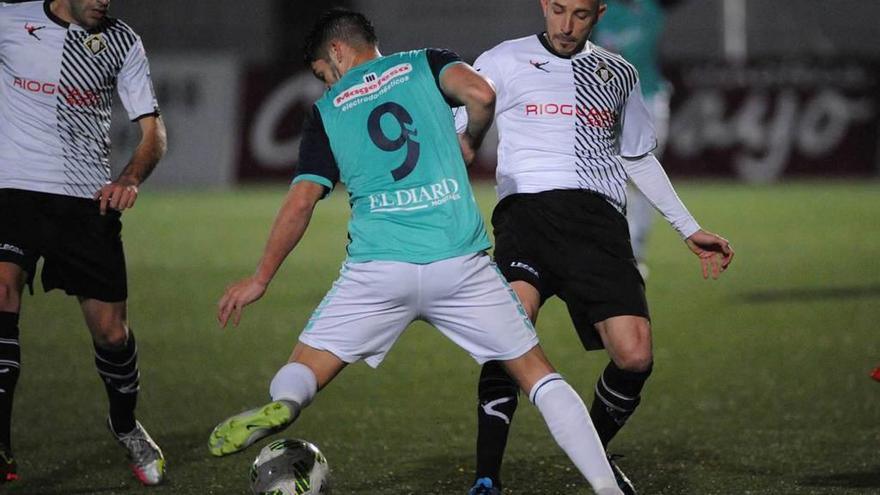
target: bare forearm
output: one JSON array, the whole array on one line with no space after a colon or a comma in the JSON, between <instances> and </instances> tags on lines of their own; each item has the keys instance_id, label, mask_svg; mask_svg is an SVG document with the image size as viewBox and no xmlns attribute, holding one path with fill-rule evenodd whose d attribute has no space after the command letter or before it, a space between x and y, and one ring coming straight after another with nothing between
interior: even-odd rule
<instances>
[{"instance_id":1,"label":"bare forearm","mask_svg":"<svg viewBox=\"0 0 880 495\"><path fill-rule=\"evenodd\" d=\"M478 149L482 142L492 123L494 116L494 98L489 104L476 102L466 106L468 117L468 123L465 133L470 139L474 150Z\"/></svg>"},{"instance_id":2,"label":"bare forearm","mask_svg":"<svg viewBox=\"0 0 880 495\"><path fill-rule=\"evenodd\" d=\"M290 194L278 214L272 228L261 259L258 265L255 275L256 280L264 285L268 285L285 259L301 240L312 216L314 205L304 204Z\"/></svg>"},{"instance_id":3,"label":"bare forearm","mask_svg":"<svg viewBox=\"0 0 880 495\"><path fill-rule=\"evenodd\" d=\"M142 136L141 141L133 153L131 158L117 180L123 182L134 185L139 185L148 178L164 155L167 149L167 142L166 129L159 117L147 124L142 124Z\"/></svg>"}]
</instances>

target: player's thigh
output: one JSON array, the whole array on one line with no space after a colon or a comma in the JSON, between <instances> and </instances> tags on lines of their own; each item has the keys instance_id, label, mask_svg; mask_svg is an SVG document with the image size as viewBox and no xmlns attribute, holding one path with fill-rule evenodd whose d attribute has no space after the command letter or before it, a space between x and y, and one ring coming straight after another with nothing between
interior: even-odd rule
<instances>
[{"instance_id":1,"label":"player's thigh","mask_svg":"<svg viewBox=\"0 0 880 495\"><path fill-rule=\"evenodd\" d=\"M128 337L127 318L127 305L126 301L107 302L92 298L79 298L80 305L85 321L94 341L101 347L118 347L124 345Z\"/></svg>"},{"instance_id":2,"label":"player's thigh","mask_svg":"<svg viewBox=\"0 0 880 495\"><path fill-rule=\"evenodd\" d=\"M621 316L637 316L645 318L649 316L644 282L637 268L629 238L628 226L625 217L601 198L582 197L584 208L578 214L578 227L567 231L570 241L561 251L554 269L557 273L559 297L565 301L573 322L584 347L589 350L603 348L603 342L594 325L609 318Z\"/></svg>"},{"instance_id":3,"label":"player's thigh","mask_svg":"<svg viewBox=\"0 0 880 495\"><path fill-rule=\"evenodd\" d=\"M112 303L125 301L127 297L127 272L121 234L122 226L120 212L111 209L101 216L97 203L89 199L52 195L47 195L44 221L52 226L51 234L47 237L43 251L44 262L41 278L45 290L61 289L70 295Z\"/></svg>"},{"instance_id":4,"label":"player's thigh","mask_svg":"<svg viewBox=\"0 0 880 495\"><path fill-rule=\"evenodd\" d=\"M652 362L652 343L651 326L648 319L640 316L625 315L613 317L596 323L595 326L609 355L619 368L634 371L643 371L650 367Z\"/></svg>"},{"instance_id":5,"label":"player's thigh","mask_svg":"<svg viewBox=\"0 0 880 495\"><path fill-rule=\"evenodd\" d=\"M33 217L33 208L27 191L0 189L0 311L18 312L20 308L20 297L24 286L32 281L39 257L35 236L40 227Z\"/></svg>"},{"instance_id":6,"label":"player's thigh","mask_svg":"<svg viewBox=\"0 0 880 495\"><path fill-rule=\"evenodd\" d=\"M553 241L544 230L546 226L546 219L540 217L537 212L541 200L536 195L524 194L517 194L504 198L496 207L492 216L493 231L495 237L494 260L505 279L512 284L533 322L537 317L538 310L543 302L552 295L552 284L546 283L549 277L542 260L545 254L545 246Z\"/></svg>"},{"instance_id":7,"label":"player's thigh","mask_svg":"<svg viewBox=\"0 0 880 495\"><path fill-rule=\"evenodd\" d=\"M530 320L535 325L541 304L541 296L539 290L530 283L522 280L509 281L510 286L514 291Z\"/></svg>"},{"instance_id":8,"label":"player's thigh","mask_svg":"<svg viewBox=\"0 0 880 495\"><path fill-rule=\"evenodd\" d=\"M299 341L294 348L288 363L299 363L308 367L315 374L317 386L319 390L328 384L340 372L344 369L347 363L331 352L314 348Z\"/></svg>"},{"instance_id":9,"label":"player's thigh","mask_svg":"<svg viewBox=\"0 0 880 495\"><path fill-rule=\"evenodd\" d=\"M503 363L509 375L514 378L519 386L526 394L530 394L534 385L544 377L555 370L540 345L536 345L523 355L511 360L504 361Z\"/></svg>"},{"instance_id":10,"label":"player's thigh","mask_svg":"<svg viewBox=\"0 0 880 495\"><path fill-rule=\"evenodd\" d=\"M420 311L424 318L455 343L464 349L480 363L490 360L509 360L523 355L538 343L534 328L513 290L486 254L475 254L426 265L423 277L423 290Z\"/></svg>"},{"instance_id":11,"label":"player's thigh","mask_svg":"<svg viewBox=\"0 0 880 495\"><path fill-rule=\"evenodd\" d=\"M338 278L313 313L299 337L300 342L316 349L330 352L346 363L364 360L371 366L378 366L404 330L416 318L417 284L416 265L395 262L373 261L364 263L345 263Z\"/></svg>"}]
</instances>

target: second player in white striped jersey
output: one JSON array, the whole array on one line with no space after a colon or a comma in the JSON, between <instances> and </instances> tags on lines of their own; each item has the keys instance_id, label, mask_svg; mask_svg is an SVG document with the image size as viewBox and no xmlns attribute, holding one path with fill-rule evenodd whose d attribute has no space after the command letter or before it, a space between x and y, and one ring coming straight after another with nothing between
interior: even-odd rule
<instances>
[{"instance_id":1,"label":"second player in white striped jersey","mask_svg":"<svg viewBox=\"0 0 880 495\"><path fill-rule=\"evenodd\" d=\"M626 175L620 156L642 156L657 147L652 121L640 93L637 73L631 65L620 57L588 42L582 51L570 58L555 55L541 34L504 42L481 55L473 66L496 84L498 96L496 110L498 131L505 136L498 149L497 183L499 200L512 193L531 193L554 189L589 189L601 193L619 209L624 209Z\"/></svg>"},{"instance_id":2,"label":"second player in white striped jersey","mask_svg":"<svg viewBox=\"0 0 880 495\"><path fill-rule=\"evenodd\" d=\"M584 350L606 349L611 359L597 381L590 417L605 448L641 403L641 392L653 368L650 319L643 278L638 272L628 236L625 214L627 207L626 182L630 178L682 236L693 253L699 255L704 277L720 275L734 256L726 239L702 230L676 195L661 165L651 152L658 146L652 117L642 98L638 72L628 61L588 41L591 32L607 8L603 0L541 0L546 32L507 41L483 53L473 66L496 85L497 99L495 111L499 140L496 176L499 201L491 215L496 244L494 254L499 269L511 285L534 323L544 302L554 296L564 301ZM475 482L468 495L497 495L501 493L501 462L517 401L513 383L497 362L484 363L478 384L478 417ZM635 487L612 458L608 458L620 490L627 495L635 495ZM505 421L498 421L491 411L505 415Z\"/></svg>"},{"instance_id":3,"label":"second player in white striped jersey","mask_svg":"<svg viewBox=\"0 0 880 495\"><path fill-rule=\"evenodd\" d=\"M97 28L89 29L61 20L49 10L50 2L32 1L15 4L0 3L0 188L10 188L90 198L111 179L109 159L112 92L116 89L131 121L158 114L158 107L151 83L149 67L141 39L128 25L117 19L107 18Z\"/></svg>"}]
</instances>

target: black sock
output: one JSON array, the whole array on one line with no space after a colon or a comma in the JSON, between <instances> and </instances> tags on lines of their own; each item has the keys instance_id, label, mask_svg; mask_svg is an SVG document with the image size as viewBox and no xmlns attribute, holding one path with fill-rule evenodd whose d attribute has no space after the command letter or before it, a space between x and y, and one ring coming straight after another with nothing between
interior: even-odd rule
<instances>
[{"instance_id":1,"label":"black sock","mask_svg":"<svg viewBox=\"0 0 880 495\"><path fill-rule=\"evenodd\" d=\"M114 349L106 349L95 346L95 362L98 373L104 383L109 401L109 416L114 431L118 434L123 434L131 431L136 427L134 414L139 388L139 372L137 358L137 346L133 332L129 330L128 340L122 347Z\"/></svg>"},{"instance_id":2,"label":"black sock","mask_svg":"<svg viewBox=\"0 0 880 495\"><path fill-rule=\"evenodd\" d=\"M19 341L19 330L18 325L19 317L18 313L0 312L0 444L11 450L11 418L14 393L20 372L20 365L21 357Z\"/></svg>"},{"instance_id":3,"label":"black sock","mask_svg":"<svg viewBox=\"0 0 880 495\"><path fill-rule=\"evenodd\" d=\"M597 382L594 398L590 413L592 421L604 446L606 446L622 427L638 406L641 400L640 393L652 370L652 364L647 370L640 372L633 372L620 369L611 361L607 366Z\"/></svg>"},{"instance_id":4,"label":"black sock","mask_svg":"<svg viewBox=\"0 0 880 495\"><path fill-rule=\"evenodd\" d=\"M478 414L477 461L476 478L491 478L495 486L501 487L500 473L503 456L507 441L509 430L518 402L518 387L514 380L507 374L501 362L497 361L489 361L483 365L478 386Z\"/></svg>"}]
</instances>

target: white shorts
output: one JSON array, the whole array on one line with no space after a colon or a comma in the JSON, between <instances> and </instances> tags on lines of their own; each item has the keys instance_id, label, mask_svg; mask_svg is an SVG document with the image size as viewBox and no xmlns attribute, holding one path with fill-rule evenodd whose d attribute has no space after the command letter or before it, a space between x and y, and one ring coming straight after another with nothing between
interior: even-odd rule
<instances>
[{"instance_id":1,"label":"white shorts","mask_svg":"<svg viewBox=\"0 0 880 495\"><path fill-rule=\"evenodd\" d=\"M507 360L519 357L539 343L536 332L515 294L485 253L476 253L426 264L384 261L344 264L339 277L313 314L299 338L300 342L317 349L329 351L347 363L363 360L372 367L377 367L402 333L412 321L420 319L430 323L480 363L491 360Z\"/></svg>"}]
</instances>

